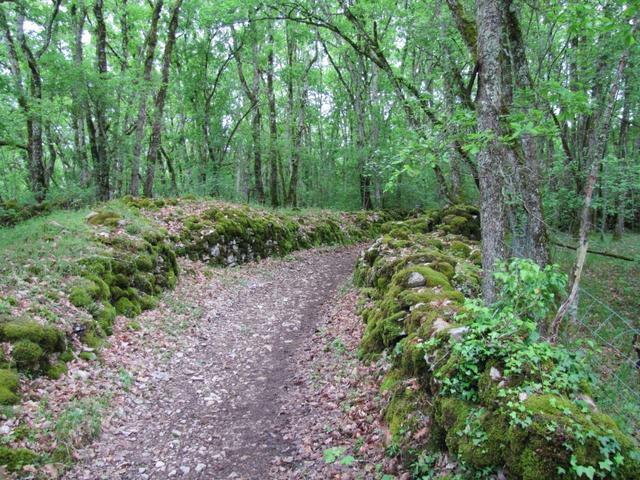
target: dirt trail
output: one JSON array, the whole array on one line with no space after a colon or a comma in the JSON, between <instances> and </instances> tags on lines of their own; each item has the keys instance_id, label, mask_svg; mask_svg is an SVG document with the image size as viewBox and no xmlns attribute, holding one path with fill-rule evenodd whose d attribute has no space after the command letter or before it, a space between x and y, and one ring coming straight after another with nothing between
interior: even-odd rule
<instances>
[{"instance_id":1,"label":"dirt trail","mask_svg":"<svg viewBox=\"0 0 640 480\"><path fill-rule=\"evenodd\" d=\"M347 280L353 269L358 247L339 250L306 252L289 261L278 260L243 266L228 274L216 270L209 281L189 282L181 288L191 292L192 311L200 313L200 318L192 318L186 324L170 360L160 364L142 390L121 407L114 418L108 422L100 438L80 453L80 462L65 477L71 479L149 479L174 478L197 479L268 479L274 458L290 456L295 447L292 440L283 438L287 423L286 406L287 390L295 387L296 355L314 331L340 285ZM176 309L170 310L162 305L156 315L171 315Z\"/></svg>"}]
</instances>

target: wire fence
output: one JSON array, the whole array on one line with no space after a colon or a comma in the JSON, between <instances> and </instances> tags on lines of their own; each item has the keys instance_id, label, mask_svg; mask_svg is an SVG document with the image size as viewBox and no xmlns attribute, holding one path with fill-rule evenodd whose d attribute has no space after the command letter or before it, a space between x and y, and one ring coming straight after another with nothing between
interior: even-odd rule
<instances>
[{"instance_id":1,"label":"wire fence","mask_svg":"<svg viewBox=\"0 0 640 480\"><path fill-rule=\"evenodd\" d=\"M595 386L593 396L602 411L614 417L622 428L637 438L640 438L640 359L638 355L640 351L640 329L636 324L584 289L580 287L577 310L567 321L559 340L567 347L582 354L594 374Z\"/></svg>"},{"instance_id":2,"label":"wire fence","mask_svg":"<svg viewBox=\"0 0 640 480\"><path fill-rule=\"evenodd\" d=\"M585 289L580 287L576 306L569 316L565 317L564 325L558 341L569 349L580 354L593 373L594 383L593 398L602 412L612 416L623 430L640 440L640 319L634 322ZM502 242L505 251L514 254L513 246ZM564 233L546 224L548 231L560 235Z\"/></svg>"}]
</instances>

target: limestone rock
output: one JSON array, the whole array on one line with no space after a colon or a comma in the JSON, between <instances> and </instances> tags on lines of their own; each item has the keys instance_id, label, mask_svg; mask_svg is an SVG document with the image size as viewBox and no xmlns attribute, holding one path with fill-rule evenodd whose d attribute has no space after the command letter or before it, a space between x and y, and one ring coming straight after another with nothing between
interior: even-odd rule
<instances>
[{"instance_id":1,"label":"limestone rock","mask_svg":"<svg viewBox=\"0 0 640 480\"><path fill-rule=\"evenodd\" d=\"M417 272L412 272L409 276L407 280L407 286L410 288L414 288L424 286L426 283L424 276Z\"/></svg>"},{"instance_id":2,"label":"limestone rock","mask_svg":"<svg viewBox=\"0 0 640 480\"><path fill-rule=\"evenodd\" d=\"M469 330L469 328L465 326L461 326L463 327L456 327L449 330L449 334L452 339L456 341L461 341L464 336Z\"/></svg>"}]
</instances>

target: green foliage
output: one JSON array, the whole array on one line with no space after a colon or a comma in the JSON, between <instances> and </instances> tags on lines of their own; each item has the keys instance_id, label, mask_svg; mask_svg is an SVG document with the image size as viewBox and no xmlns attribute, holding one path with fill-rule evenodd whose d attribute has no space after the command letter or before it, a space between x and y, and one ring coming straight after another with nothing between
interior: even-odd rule
<instances>
[{"instance_id":1,"label":"green foliage","mask_svg":"<svg viewBox=\"0 0 640 480\"><path fill-rule=\"evenodd\" d=\"M335 463L337 462L341 465L350 466L357 461L353 456L349 455L344 455L346 451L346 447L331 447L323 450L323 458L326 463Z\"/></svg>"},{"instance_id":2,"label":"green foliage","mask_svg":"<svg viewBox=\"0 0 640 480\"><path fill-rule=\"evenodd\" d=\"M508 310L515 316L534 323L534 327L544 327L544 323L555 311L566 286L566 275L562 273L557 265L549 265L542 269L533 261L525 259L518 259L498 266L495 276L500 297L498 307L501 311Z\"/></svg>"}]
</instances>

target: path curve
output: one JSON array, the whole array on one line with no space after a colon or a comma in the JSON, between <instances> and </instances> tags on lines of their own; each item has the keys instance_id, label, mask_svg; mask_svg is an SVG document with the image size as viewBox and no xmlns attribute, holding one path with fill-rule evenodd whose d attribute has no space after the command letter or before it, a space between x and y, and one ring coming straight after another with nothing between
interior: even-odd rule
<instances>
[{"instance_id":1,"label":"path curve","mask_svg":"<svg viewBox=\"0 0 640 480\"><path fill-rule=\"evenodd\" d=\"M169 363L155 373L149 387L119 412L117 419L109 423L99 439L79 453L81 461L66 475L68 479L266 479L274 458L287 456L294 448L292 441L283 438L287 420L283 403L288 389L294 388L295 353L312 334L340 286L350 277L358 251L358 246L336 250L305 252L288 261L280 260L247 265L234 270L235 280L226 283L215 275L225 275L218 269L209 283L192 282L188 289L203 289L195 297L203 314L195 325L187 325L180 345Z\"/></svg>"}]
</instances>

